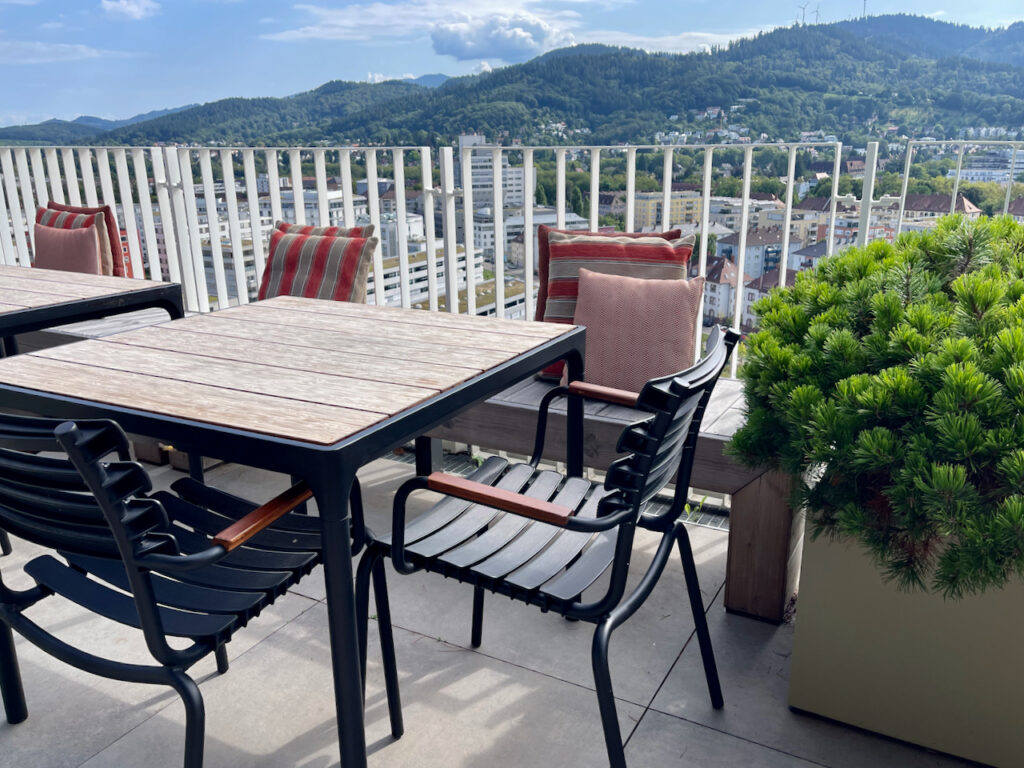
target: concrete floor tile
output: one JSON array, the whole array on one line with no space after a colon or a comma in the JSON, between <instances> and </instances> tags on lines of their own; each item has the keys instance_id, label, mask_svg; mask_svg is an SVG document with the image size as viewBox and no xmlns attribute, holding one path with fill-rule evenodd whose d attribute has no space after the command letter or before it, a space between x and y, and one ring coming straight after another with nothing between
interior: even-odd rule
<instances>
[{"instance_id":1,"label":"concrete floor tile","mask_svg":"<svg viewBox=\"0 0 1024 768\"><path fill-rule=\"evenodd\" d=\"M401 629L396 632L406 731L399 741L390 736L375 622L371 622L370 651L367 685L367 739L371 767L506 768L529 765L603 765L604 747L596 701L590 691ZM206 768L222 766L335 766L339 760L327 646L326 608L319 604L243 656L228 675L209 678L202 685L207 714ZM183 742L183 709L175 702L85 764L88 768L139 765L155 768L178 766ZM621 727L630 729L643 710L620 703Z\"/></svg>"},{"instance_id":2,"label":"concrete floor tile","mask_svg":"<svg viewBox=\"0 0 1024 768\"><path fill-rule=\"evenodd\" d=\"M785 753L718 731L657 712L647 712L626 747L626 758L630 768L736 768L812 768L815 764Z\"/></svg>"},{"instance_id":3,"label":"concrete floor tile","mask_svg":"<svg viewBox=\"0 0 1024 768\"><path fill-rule=\"evenodd\" d=\"M778 626L726 613L719 600L711 607L709 622L726 705L721 711L713 710L708 702L706 685L696 641L688 645L655 699L651 709L673 715L834 768L875 768L879 766L898 766L902 768L950 768L972 764L957 758L941 755L829 721L793 712L788 708L788 670L793 638L793 625Z\"/></svg>"}]
</instances>

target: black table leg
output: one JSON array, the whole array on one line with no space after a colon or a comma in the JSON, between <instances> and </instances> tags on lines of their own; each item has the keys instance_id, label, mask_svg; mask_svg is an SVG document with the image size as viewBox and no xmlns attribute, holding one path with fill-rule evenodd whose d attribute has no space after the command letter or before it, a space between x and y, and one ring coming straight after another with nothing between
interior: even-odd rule
<instances>
[{"instance_id":1,"label":"black table leg","mask_svg":"<svg viewBox=\"0 0 1024 768\"><path fill-rule=\"evenodd\" d=\"M583 473L583 397L569 397L567 405L567 472L569 476L581 477ZM566 357L567 374L569 382L583 380L583 357L579 351L574 351Z\"/></svg>"},{"instance_id":2,"label":"black table leg","mask_svg":"<svg viewBox=\"0 0 1024 768\"><path fill-rule=\"evenodd\" d=\"M434 471L441 471L443 467L442 441L438 439L424 436L420 436L415 439L416 463L416 475L425 476L430 474Z\"/></svg>"},{"instance_id":3,"label":"black table leg","mask_svg":"<svg viewBox=\"0 0 1024 768\"><path fill-rule=\"evenodd\" d=\"M326 590L332 666L342 768L366 768L366 758L363 703L358 633L353 582L353 562L348 510L349 498L355 477L354 468L344 467L340 473L321 472L319 478L309 478L318 506L322 535L324 571Z\"/></svg>"}]
</instances>

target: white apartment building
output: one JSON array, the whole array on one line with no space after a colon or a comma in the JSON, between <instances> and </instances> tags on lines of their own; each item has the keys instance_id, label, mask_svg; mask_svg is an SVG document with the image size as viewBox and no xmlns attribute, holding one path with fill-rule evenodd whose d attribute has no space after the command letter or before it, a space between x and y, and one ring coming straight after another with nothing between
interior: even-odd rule
<instances>
[{"instance_id":1,"label":"white apartment building","mask_svg":"<svg viewBox=\"0 0 1024 768\"><path fill-rule=\"evenodd\" d=\"M431 269L426 251L422 250L417 253L409 255L408 266L410 301L414 305L429 301L429 277ZM400 261L396 258L385 259L383 266L383 304L390 306L401 306ZM432 267L440 296L445 293L447 286L444 275L444 252L442 247L436 249ZM460 290L465 289L467 284L465 251L461 246L457 248L457 265ZM377 304L377 298L372 266L367 281L367 304ZM474 254L474 276L476 284L483 284L483 255Z\"/></svg>"},{"instance_id":2,"label":"white apartment building","mask_svg":"<svg viewBox=\"0 0 1024 768\"><path fill-rule=\"evenodd\" d=\"M475 249L493 258L495 245L495 226L492 208L482 208L475 212L473 218L474 226L473 241ZM519 211L507 210L503 218L505 252L508 252L511 241L520 235L525 235L525 216ZM557 213L552 207L534 208L533 221L534 256L537 254L537 231L540 225L557 226ZM589 221L572 212L566 212L564 229L573 230L589 230Z\"/></svg>"},{"instance_id":3,"label":"white apartment building","mask_svg":"<svg viewBox=\"0 0 1024 768\"><path fill-rule=\"evenodd\" d=\"M472 148L468 177L472 184L473 207L478 208L493 205L494 185L493 145L488 145L482 135L472 134L459 136L458 155L456 165L456 185L465 187L466 169L462 167L462 149ZM535 186L528 191L526 188L524 167L514 167L509 164L507 153L503 153L501 175L503 205L512 208L525 206L528 196L530 201L534 200Z\"/></svg>"}]
</instances>

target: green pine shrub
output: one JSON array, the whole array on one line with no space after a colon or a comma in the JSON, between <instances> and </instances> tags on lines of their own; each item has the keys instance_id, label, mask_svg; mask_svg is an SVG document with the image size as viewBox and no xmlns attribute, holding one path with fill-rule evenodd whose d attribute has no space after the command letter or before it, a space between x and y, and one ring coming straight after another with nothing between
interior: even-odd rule
<instances>
[{"instance_id":1,"label":"green pine shrub","mask_svg":"<svg viewBox=\"0 0 1024 768\"><path fill-rule=\"evenodd\" d=\"M800 273L793 288L778 290L754 305L761 330L751 336L742 373L749 419L732 441L731 451L748 464L778 467L800 478L796 501L807 510L812 534L851 538L866 546L887 577L903 588L931 588L953 597L998 586L1024 574L1024 227L1007 217L969 221L955 215L942 219L933 232L904 234L894 243L875 242L823 260L815 270Z\"/></svg>"}]
</instances>

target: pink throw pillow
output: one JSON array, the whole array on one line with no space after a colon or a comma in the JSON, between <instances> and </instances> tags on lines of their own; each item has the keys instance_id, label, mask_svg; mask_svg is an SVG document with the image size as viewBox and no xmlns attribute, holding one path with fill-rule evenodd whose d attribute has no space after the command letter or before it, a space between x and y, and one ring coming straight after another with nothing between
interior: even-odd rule
<instances>
[{"instance_id":1,"label":"pink throw pillow","mask_svg":"<svg viewBox=\"0 0 1024 768\"><path fill-rule=\"evenodd\" d=\"M585 359L585 382L636 392L650 379L684 370L693 364L697 315L705 280L702 276L688 280L646 279L604 274L581 268L579 272L579 287L574 318L574 324L586 326Z\"/></svg>"},{"instance_id":2,"label":"pink throw pillow","mask_svg":"<svg viewBox=\"0 0 1024 768\"><path fill-rule=\"evenodd\" d=\"M35 251L34 266L40 268L95 274L102 274L101 251L97 227L92 226L73 229L61 229L35 223Z\"/></svg>"}]
</instances>

